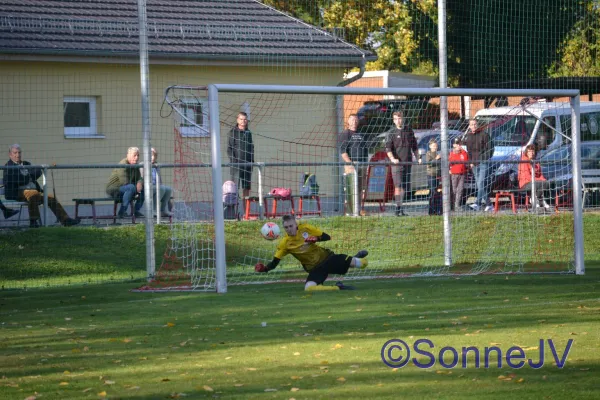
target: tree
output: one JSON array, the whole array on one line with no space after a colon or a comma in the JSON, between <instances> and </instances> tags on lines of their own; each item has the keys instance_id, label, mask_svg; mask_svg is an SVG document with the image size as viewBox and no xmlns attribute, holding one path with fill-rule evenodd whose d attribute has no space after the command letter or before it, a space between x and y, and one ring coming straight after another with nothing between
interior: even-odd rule
<instances>
[{"instance_id":1,"label":"tree","mask_svg":"<svg viewBox=\"0 0 600 400\"><path fill-rule=\"evenodd\" d=\"M600 4L591 2L587 6L587 13L583 19L577 22L561 45L559 51L560 59L553 64L549 72L551 77L571 77L600 76Z\"/></svg>"}]
</instances>

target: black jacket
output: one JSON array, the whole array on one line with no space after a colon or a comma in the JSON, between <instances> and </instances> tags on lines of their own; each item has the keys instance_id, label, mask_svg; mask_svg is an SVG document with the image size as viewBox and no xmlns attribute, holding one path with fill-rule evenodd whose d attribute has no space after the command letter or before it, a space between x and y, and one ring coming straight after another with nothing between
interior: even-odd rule
<instances>
[{"instance_id":1,"label":"black jacket","mask_svg":"<svg viewBox=\"0 0 600 400\"><path fill-rule=\"evenodd\" d=\"M4 176L5 196L7 200L18 200L19 192L19 187L30 183L34 183L38 191L42 192L37 180L42 174L42 170L39 168L21 168L19 169L4 169ZM4 165L11 166L19 165L10 160ZM31 163L23 160L22 165L31 165Z\"/></svg>"},{"instance_id":2,"label":"black jacket","mask_svg":"<svg viewBox=\"0 0 600 400\"><path fill-rule=\"evenodd\" d=\"M417 158L418 156L418 150L417 143L414 132L411 128L405 127L402 129L395 128L390 132L388 134L385 147L386 152L392 152L395 158L402 162L411 162L412 158L411 153L414 153Z\"/></svg>"},{"instance_id":3,"label":"black jacket","mask_svg":"<svg viewBox=\"0 0 600 400\"><path fill-rule=\"evenodd\" d=\"M237 128L237 127L232 128L228 136L228 142L227 153L232 163L245 162L254 162L254 145L252 139L252 133L247 129L243 131Z\"/></svg>"},{"instance_id":4,"label":"black jacket","mask_svg":"<svg viewBox=\"0 0 600 400\"><path fill-rule=\"evenodd\" d=\"M468 132L465 136L463 144L467 147L467 151L469 156L469 161L476 164L480 162L484 162L490 159L492 155L493 150L490 142L488 134L484 131L479 131L475 133Z\"/></svg>"}]
</instances>

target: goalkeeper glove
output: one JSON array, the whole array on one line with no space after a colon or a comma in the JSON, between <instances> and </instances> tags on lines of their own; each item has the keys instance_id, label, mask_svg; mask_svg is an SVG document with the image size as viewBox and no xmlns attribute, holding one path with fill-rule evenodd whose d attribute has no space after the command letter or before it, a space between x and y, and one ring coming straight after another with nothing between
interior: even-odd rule
<instances>
[{"instance_id":1,"label":"goalkeeper glove","mask_svg":"<svg viewBox=\"0 0 600 400\"><path fill-rule=\"evenodd\" d=\"M266 266L262 263L259 263L255 264L255 272L262 273L268 272L268 270Z\"/></svg>"},{"instance_id":2,"label":"goalkeeper glove","mask_svg":"<svg viewBox=\"0 0 600 400\"><path fill-rule=\"evenodd\" d=\"M306 244L307 243L316 243L318 240L318 238L314 236L310 236L305 239Z\"/></svg>"}]
</instances>

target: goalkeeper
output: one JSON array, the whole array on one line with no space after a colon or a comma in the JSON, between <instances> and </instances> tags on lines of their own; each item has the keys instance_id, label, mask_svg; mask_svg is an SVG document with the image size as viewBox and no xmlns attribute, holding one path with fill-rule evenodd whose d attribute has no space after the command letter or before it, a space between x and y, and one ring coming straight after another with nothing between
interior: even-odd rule
<instances>
[{"instance_id":1,"label":"goalkeeper","mask_svg":"<svg viewBox=\"0 0 600 400\"><path fill-rule=\"evenodd\" d=\"M282 258L289 254L293 255L302 265L308 275L305 286L305 291L321 291L351 289L349 286L345 286L339 282L334 286L322 286L323 282L327 279L329 274L346 274L350 267L364 269L368 264L368 260L364 258L368 255L368 251L362 249L353 257L343 254L336 254L332 251L316 244L316 242L328 241L332 237L315 227L305 223L298 224L293 215L285 215L282 219L283 227L287 235L279 243L273 260L266 265L258 262L255 266L255 271L265 273L276 268Z\"/></svg>"}]
</instances>

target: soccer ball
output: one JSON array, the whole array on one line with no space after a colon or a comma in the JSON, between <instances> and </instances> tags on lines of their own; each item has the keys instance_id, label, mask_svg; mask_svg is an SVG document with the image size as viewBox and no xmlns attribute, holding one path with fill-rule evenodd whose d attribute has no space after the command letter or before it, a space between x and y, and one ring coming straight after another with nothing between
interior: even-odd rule
<instances>
[{"instance_id":1,"label":"soccer ball","mask_svg":"<svg viewBox=\"0 0 600 400\"><path fill-rule=\"evenodd\" d=\"M274 240L278 239L281 233L280 230L279 226L275 223L271 222L266 222L261 229L261 233L263 237L267 240Z\"/></svg>"}]
</instances>

